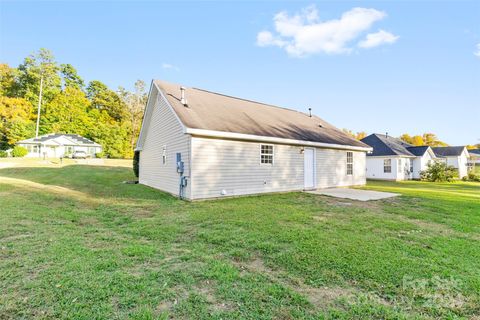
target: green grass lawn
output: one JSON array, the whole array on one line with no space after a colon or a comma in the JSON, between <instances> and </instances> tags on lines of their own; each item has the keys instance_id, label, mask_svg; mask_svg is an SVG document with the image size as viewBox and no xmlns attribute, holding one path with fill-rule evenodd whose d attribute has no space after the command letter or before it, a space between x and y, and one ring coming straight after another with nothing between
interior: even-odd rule
<instances>
[{"instance_id":1,"label":"green grass lawn","mask_svg":"<svg viewBox=\"0 0 480 320\"><path fill-rule=\"evenodd\" d=\"M480 314L480 183L370 182L366 188L402 193L401 197L365 203L302 193L291 193L187 203L148 187L121 183L134 177L129 168L73 165L64 167L10 168L0 170L0 319L125 319L273 319L351 319L472 318Z\"/></svg>"}]
</instances>

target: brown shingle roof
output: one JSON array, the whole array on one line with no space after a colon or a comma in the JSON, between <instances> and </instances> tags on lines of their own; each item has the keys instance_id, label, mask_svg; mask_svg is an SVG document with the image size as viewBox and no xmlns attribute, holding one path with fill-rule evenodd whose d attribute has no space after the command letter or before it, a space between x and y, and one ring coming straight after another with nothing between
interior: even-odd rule
<instances>
[{"instance_id":1,"label":"brown shingle roof","mask_svg":"<svg viewBox=\"0 0 480 320\"><path fill-rule=\"evenodd\" d=\"M279 138L325 143L351 146L366 147L369 146L351 137L320 118L315 116L310 117L302 112L229 96L196 88L186 88L186 99L188 103L187 107L180 102L181 94L180 85L157 80L153 82L160 88L184 125L188 128L254 135Z\"/></svg>"}]
</instances>

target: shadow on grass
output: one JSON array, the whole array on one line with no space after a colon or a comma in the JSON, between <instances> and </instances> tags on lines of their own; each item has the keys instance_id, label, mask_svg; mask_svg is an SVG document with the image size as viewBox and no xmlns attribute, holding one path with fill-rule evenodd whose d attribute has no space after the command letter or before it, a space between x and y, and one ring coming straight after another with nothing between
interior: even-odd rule
<instances>
[{"instance_id":1,"label":"shadow on grass","mask_svg":"<svg viewBox=\"0 0 480 320\"><path fill-rule=\"evenodd\" d=\"M20 179L49 186L57 186L80 192L92 197L108 199L141 200L175 200L176 198L171 195L149 187L137 184L125 184L124 181L136 180L131 168L87 165L69 165L61 167L19 167L0 169L0 184L2 177Z\"/></svg>"}]
</instances>

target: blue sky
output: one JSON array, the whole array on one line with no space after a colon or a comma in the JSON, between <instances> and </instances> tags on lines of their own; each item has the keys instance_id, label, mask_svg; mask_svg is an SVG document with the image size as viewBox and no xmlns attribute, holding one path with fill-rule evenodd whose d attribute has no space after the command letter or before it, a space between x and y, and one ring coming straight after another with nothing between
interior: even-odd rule
<instances>
[{"instance_id":1,"label":"blue sky","mask_svg":"<svg viewBox=\"0 0 480 320\"><path fill-rule=\"evenodd\" d=\"M480 29L480 1L424 2L346 2L195 2L0 2L0 61L16 66L30 53L42 47L52 50L59 62L73 64L85 80L100 80L114 88L121 86L131 88L137 78L149 83L152 77L305 111L311 106L314 113L340 128L391 134L434 132L443 140L452 145L480 142Z\"/></svg>"}]
</instances>

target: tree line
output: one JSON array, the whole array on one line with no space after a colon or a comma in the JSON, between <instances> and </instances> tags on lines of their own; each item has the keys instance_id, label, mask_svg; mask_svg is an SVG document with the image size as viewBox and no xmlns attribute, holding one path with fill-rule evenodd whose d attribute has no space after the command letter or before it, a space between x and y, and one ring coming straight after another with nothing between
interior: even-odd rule
<instances>
[{"instance_id":1,"label":"tree line","mask_svg":"<svg viewBox=\"0 0 480 320\"><path fill-rule=\"evenodd\" d=\"M0 64L0 151L10 148L18 141L35 136L37 113L37 108L40 96L40 87L42 87L40 120L38 129L39 135L51 133L75 133L90 139L102 145L105 156L113 158L131 158L140 128L147 97L145 84L142 80L135 81L135 88L133 92L128 91L121 87L114 91L101 81L95 80L86 83L71 64L59 64L49 50L41 49L30 55L16 68L4 63Z\"/></svg>"}]
</instances>

